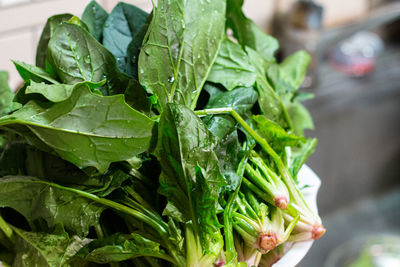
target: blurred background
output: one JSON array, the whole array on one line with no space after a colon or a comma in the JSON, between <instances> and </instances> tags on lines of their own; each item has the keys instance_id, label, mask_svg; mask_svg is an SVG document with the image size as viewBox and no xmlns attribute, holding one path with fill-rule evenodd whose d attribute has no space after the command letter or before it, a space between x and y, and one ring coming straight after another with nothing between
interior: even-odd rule
<instances>
[{"instance_id":1,"label":"blurred background","mask_svg":"<svg viewBox=\"0 0 400 267\"><path fill-rule=\"evenodd\" d=\"M307 134L319 138L319 143L313 156L309 159L308 164L320 176L322 183L318 198L320 213L328 230L325 236L316 242L299 267L370 267L400 267L400 73L400 1L372 0L321 0L317 1L271 0L246 0L245 11L262 29L280 39L281 48L278 55L280 59L299 49L306 49L312 56L312 62L302 90L314 94L314 98L305 102L314 119L315 129ZM0 0L0 69L9 71L11 88L16 89L21 82L10 60L15 59L33 64L36 48L42 28L48 17L54 14L68 12L80 16L89 0ZM124 0L149 12L152 8L151 0ZM119 2L114 0L97 0L108 12Z\"/></svg>"}]
</instances>

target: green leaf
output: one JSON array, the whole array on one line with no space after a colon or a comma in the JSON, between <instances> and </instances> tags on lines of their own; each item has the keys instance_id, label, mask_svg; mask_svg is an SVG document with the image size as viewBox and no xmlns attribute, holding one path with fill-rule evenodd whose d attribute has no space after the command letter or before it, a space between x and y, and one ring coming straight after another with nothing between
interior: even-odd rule
<instances>
[{"instance_id":1,"label":"green leaf","mask_svg":"<svg viewBox=\"0 0 400 267\"><path fill-rule=\"evenodd\" d=\"M240 87L230 91L219 94L215 96L211 96L207 105L206 108L232 108L241 115L251 109L256 102L258 98L258 94L256 90L252 87Z\"/></svg>"},{"instance_id":2,"label":"green leaf","mask_svg":"<svg viewBox=\"0 0 400 267\"><path fill-rule=\"evenodd\" d=\"M103 37L103 28L104 24L108 17L108 14L101 5L100 5L94 0L92 0L86 7L82 15L82 21L86 24L88 28L90 33L95 37L95 39L101 42Z\"/></svg>"},{"instance_id":3,"label":"green leaf","mask_svg":"<svg viewBox=\"0 0 400 267\"><path fill-rule=\"evenodd\" d=\"M258 90L259 96L258 101L261 109L265 117L277 123L284 128L293 128L288 114L285 107L281 101L279 95L275 92L273 88L269 82L266 78L266 70L269 64L254 50L248 47L246 49L250 61L256 69L257 78L256 79L256 86Z\"/></svg>"},{"instance_id":4,"label":"green leaf","mask_svg":"<svg viewBox=\"0 0 400 267\"><path fill-rule=\"evenodd\" d=\"M102 239L95 240L90 243L81 249L78 254L84 260L101 264L123 261L143 256L147 256L161 258L170 258L159 248L159 244L143 237L143 236L134 233L129 235L125 235L120 233L117 233Z\"/></svg>"},{"instance_id":5,"label":"green leaf","mask_svg":"<svg viewBox=\"0 0 400 267\"><path fill-rule=\"evenodd\" d=\"M0 71L0 116L5 115L15 110L21 106L17 103L13 103L14 94L11 90L8 84L8 73L4 71Z\"/></svg>"},{"instance_id":6,"label":"green leaf","mask_svg":"<svg viewBox=\"0 0 400 267\"><path fill-rule=\"evenodd\" d=\"M139 59L139 80L148 92L156 94L162 107L165 107L166 103L171 102L183 104L194 109L205 81L217 56L224 35L225 11L226 3L222 0L217 0L210 3L206 1L160 0L154 12L147 39L142 48Z\"/></svg>"},{"instance_id":7,"label":"green leaf","mask_svg":"<svg viewBox=\"0 0 400 267\"><path fill-rule=\"evenodd\" d=\"M219 52L218 56L215 62L207 79L209 81L222 84L227 90L232 90L233 88L242 86L249 87L254 85L256 79L255 68L251 65L249 61L246 53L239 44L235 43L227 38L225 38L222 43Z\"/></svg>"},{"instance_id":8,"label":"green leaf","mask_svg":"<svg viewBox=\"0 0 400 267\"><path fill-rule=\"evenodd\" d=\"M123 72L127 73L127 65L130 64L129 59L127 56L127 50L129 45L139 32L143 25L144 25L149 14L139 8L129 4L121 2L119 2L114 8L107 19L104 26L104 34L103 45L116 57L118 68Z\"/></svg>"},{"instance_id":9,"label":"green leaf","mask_svg":"<svg viewBox=\"0 0 400 267\"><path fill-rule=\"evenodd\" d=\"M25 94L31 94L35 93L40 94L50 101L55 102L61 102L69 98L73 92L75 88L85 85L93 90L105 84L105 80L99 82L87 82L87 81L75 84L76 85L60 84L50 84L52 85L41 83L37 83L32 81L29 86L26 87Z\"/></svg>"},{"instance_id":10,"label":"green leaf","mask_svg":"<svg viewBox=\"0 0 400 267\"><path fill-rule=\"evenodd\" d=\"M281 78L288 83L293 87L297 89L301 86L307 71L307 69L311 59L310 55L304 51L298 51L285 59L280 65Z\"/></svg>"},{"instance_id":11,"label":"green leaf","mask_svg":"<svg viewBox=\"0 0 400 267\"><path fill-rule=\"evenodd\" d=\"M241 147L239 142L238 137L237 131L233 131L224 137L216 148L215 152L218 158L221 171L228 183L224 190L229 191L235 190L238 186L240 182L240 178L237 173L237 169L241 159L239 155L241 151Z\"/></svg>"},{"instance_id":12,"label":"green leaf","mask_svg":"<svg viewBox=\"0 0 400 267\"><path fill-rule=\"evenodd\" d=\"M18 237L15 247L16 253L13 266L18 267L32 266L51 267L57 267L68 266L68 263L83 246L91 241L87 239L82 239L77 236L70 236L61 227L57 227L54 233L49 234L47 233L41 233L29 232L16 228L12 228Z\"/></svg>"},{"instance_id":13,"label":"green leaf","mask_svg":"<svg viewBox=\"0 0 400 267\"><path fill-rule=\"evenodd\" d=\"M214 151L217 145L217 139L210 133L202 122L191 110L184 106L175 104L168 104L161 115L156 153L161 165L162 171L160 178L160 193L167 197L170 208L176 210L175 214L181 214L177 221L190 222L193 226L194 238L201 242L201 248L192 247L193 251L199 248L203 255L209 253L216 258L223 244L216 212L217 202L219 193L227 183L220 172L218 160Z\"/></svg>"},{"instance_id":14,"label":"green leaf","mask_svg":"<svg viewBox=\"0 0 400 267\"><path fill-rule=\"evenodd\" d=\"M147 33L153 17L153 13L150 13L145 22L133 38L129 45L128 44L127 52L127 56L128 60L126 69L126 73L136 79L138 79L138 67L140 50L141 50L143 42Z\"/></svg>"},{"instance_id":15,"label":"green leaf","mask_svg":"<svg viewBox=\"0 0 400 267\"><path fill-rule=\"evenodd\" d=\"M16 112L11 115L4 117L0 120L0 126L17 124L26 126L35 135L50 147L62 158L71 162L81 168L94 167L103 173L112 162L127 160L138 154L148 150L152 136L153 120L134 110L125 103L122 95L106 97L92 93L87 85L83 84L76 88L67 100L44 107L37 103L32 101Z\"/></svg>"},{"instance_id":16,"label":"green leaf","mask_svg":"<svg viewBox=\"0 0 400 267\"><path fill-rule=\"evenodd\" d=\"M47 222L49 227L53 227L57 224L61 223L65 226L67 230L76 233L80 236L87 236L89 228L97 223L101 213L105 208L73 192L63 190L53 186L49 183L31 177L15 176L7 176L0 179L0 207L9 207L14 209L23 215L29 221L33 221L42 217Z\"/></svg>"},{"instance_id":17,"label":"green leaf","mask_svg":"<svg viewBox=\"0 0 400 267\"><path fill-rule=\"evenodd\" d=\"M17 70L24 81L32 80L32 81L40 83L40 82L44 82L54 84L59 84L55 77L53 77L43 69L39 67L28 64L23 62L17 61L13 61L14 64Z\"/></svg>"},{"instance_id":18,"label":"green leaf","mask_svg":"<svg viewBox=\"0 0 400 267\"><path fill-rule=\"evenodd\" d=\"M112 95L124 92L130 80L127 76L120 73L116 66L116 62L114 56L106 49L92 36L86 31L77 25L68 23L63 23L57 26L50 40L47 55L50 63L63 83L70 84L74 84L85 81L98 82L107 79L107 84L100 89L104 95Z\"/></svg>"},{"instance_id":19,"label":"green leaf","mask_svg":"<svg viewBox=\"0 0 400 267\"><path fill-rule=\"evenodd\" d=\"M293 123L293 129L295 134L299 136L304 136L304 130L307 129L314 129L314 124L311 116L307 109L300 103L299 102L295 100L294 102L291 102L286 105L288 113Z\"/></svg>"},{"instance_id":20,"label":"green leaf","mask_svg":"<svg viewBox=\"0 0 400 267\"><path fill-rule=\"evenodd\" d=\"M247 46L253 49L259 53L261 57L265 60L274 62L275 60L274 53L279 49L279 45L276 39L266 34L251 20L246 17L242 11L242 7L244 0L228 0L227 3L228 6L227 11L227 26L233 30L234 37L236 38L243 47Z\"/></svg>"},{"instance_id":21,"label":"green leaf","mask_svg":"<svg viewBox=\"0 0 400 267\"><path fill-rule=\"evenodd\" d=\"M49 18L42 32L38 45L36 53L36 65L41 68L43 69L47 69L46 66L46 57L48 45L51 36L54 31L55 27L59 24L63 22L65 22L72 18L74 16L71 14L58 14L60 15L55 15Z\"/></svg>"},{"instance_id":22,"label":"green leaf","mask_svg":"<svg viewBox=\"0 0 400 267\"><path fill-rule=\"evenodd\" d=\"M286 160L288 168L291 173L293 177L297 177L297 175L301 168L307 160L309 157L314 151L317 144L317 139L315 138L311 138L313 139L308 139L299 147L294 147L290 148L290 153L286 153Z\"/></svg>"},{"instance_id":23,"label":"green leaf","mask_svg":"<svg viewBox=\"0 0 400 267\"><path fill-rule=\"evenodd\" d=\"M257 100L258 96L257 92L251 87L243 87L241 88L237 88L231 91L226 92L215 95L210 96L210 98L206 108L232 108L242 115L251 109ZM208 116L203 119L209 130L216 136L222 139L227 135L232 132L235 127L236 122L231 116L227 115L216 115L212 116Z\"/></svg>"},{"instance_id":24,"label":"green leaf","mask_svg":"<svg viewBox=\"0 0 400 267\"><path fill-rule=\"evenodd\" d=\"M284 129L274 122L265 118L264 116L260 115L254 115L253 118L256 123L256 129L259 134L266 139L271 146L281 152L285 146L298 146L302 144L305 140L304 138L287 132Z\"/></svg>"},{"instance_id":25,"label":"green leaf","mask_svg":"<svg viewBox=\"0 0 400 267\"><path fill-rule=\"evenodd\" d=\"M124 94L125 96L125 100L131 107L148 115L149 115L151 108L151 103L149 99L146 94L145 90L143 88L139 83L139 82L134 79L130 79L130 80Z\"/></svg>"}]
</instances>

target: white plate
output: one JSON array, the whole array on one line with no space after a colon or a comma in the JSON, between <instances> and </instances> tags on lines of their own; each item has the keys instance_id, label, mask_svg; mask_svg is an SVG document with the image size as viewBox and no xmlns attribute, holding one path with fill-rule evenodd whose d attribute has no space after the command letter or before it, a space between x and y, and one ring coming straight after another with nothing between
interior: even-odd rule
<instances>
[{"instance_id":1,"label":"white plate","mask_svg":"<svg viewBox=\"0 0 400 267\"><path fill-rule=\"evenodd\" d=\"M321 182L319 178L307 165L303 165L298 175L299 184L300 188L306 185L310 186L302 190L304 196L307 203L312 210L318 212L317 205L317 194L321 184ZM313 241L307 241L303 242L297 242L293 244L293 245L278 262L272 265L272 267L293 267L297 265L304 257L312 246Z\"/></svg>"}]
</instances>

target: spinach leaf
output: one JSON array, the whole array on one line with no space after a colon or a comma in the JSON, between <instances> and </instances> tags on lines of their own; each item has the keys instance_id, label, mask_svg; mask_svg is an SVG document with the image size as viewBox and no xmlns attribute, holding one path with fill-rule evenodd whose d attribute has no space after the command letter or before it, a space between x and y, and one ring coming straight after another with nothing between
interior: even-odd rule
<instances>
[{"instance_id":1,"label":"spinach leaf","mask_svg":"<svg viewBox=\"0 0 400 267\"><path fill-rule=\"evenodd\" d=\"M303 96L298 91L298 90L302 83L306 73L308 65L310 61L310 57L305 51L299 51L288 57L280 64L275 63L268 65L267 74L271 85L279 96L289 116L292 123L292 127L295 133L300 136L303 136L305 129L313 129L314 125L310 115L303 105L299 102Z\"/></svg>"},{"instance_id":2,"label":"spinach leaf","mask_svg":"<svg viewBox=\"0 0 400 267\"><path fill-rule=\"evenodd\" d=\"M94 37L97 41L101 42L103 37L103 27L108 17L108 14L101 5L100 5L94 0L92 0L86 7L82 15L82 20L87 26L89 30L89 31Z\"/></svg>"},{"instance_id":3,"label":"spinach leaf","mask_svg":"<svg viewBox=\"0 0 400 267\"><path fill-rule=\"evenodd\" d=\"M276 39L266 34L251 20L246 17L242 11L242 7L244 0L228 0L227 3L228 6L227 11L227 26L233 30L234 36L244 48L246 46L253 49L259 53L261 57L265 60L274 62L275 60L274 53L279 49L279 45Z\"/></svg>"},{"instance_id":4,"label":"spinach leaf","mask_svg":"<svg viewBox=\"0 0 400 267\"><path fill-rule=\"evenodd\" d=\"M301 86L307 71L307 69L311 59L310 55L304 51L298 51L285 59L279 66L281 74L281 78L288 83L293 87L297 89Z\"/></svg>"},{"instance_id":5,"label":"spinach leaf","mask_svg":"<svg viewBox=\"0 0 400 267\"><path fill-rule=\"evenodd\" d=\"M238 137L237 131L233 131L222 138L215 150L216 155L217 155L221 171L225 178L228 182L224 190L229 191L235 190L238 186L240 182L240 178L237 173L237 169L241 159L239 155L241 151L241 147L239 142Z\"/></svg>"},{"instance_id":6,"label":"spinach leaf","mask_svg":"<svg viewBox=\"0 0 400 267\"><path fill-rule=\"evenodd\" d=\"M12 266L19 267L30 266L55 267L68 266L68 263L83 246L91 241L88 239L82 239L75 235L70 237L59 225L52 234L37 232L29 232L16 228L12 228L17 235L17 239L15 247L16 255Z\"/></svg>"},{"instance_id":7,"label":"spinach leaf","mask_svg":"<svg viewBox=\"0 0 400 267\"><path fill-rule=\"evenodd\" d=\"M147 96L145 91L138 81L134 79L130 79L124 94L126 103L130 105L133 108L137 110L142 112L147 115L150 115L151 105L150 99Z\"/></svg>"},{"instance_id":8,"label":"spinach leaf","mask_svg":"<svg viewBox=\"0 0 400 267\"><path fill-rule=\"evenodd\" d=\"M250 62L255 66L256 72L256 86L258 90L259 96L258 100L260 107L266 118L267 118L277 123L282 127L291 129L292 125L288 113L279 96L269 82L266 77L266 71L268 64L265 60L261 58L259 54L254 50L248 47L246 49Z\"/></svg>"},{"instance_id":9,"label":"spinach leaf","mask_svg":"<svg viewBox=\"0 0 400 267\"><path fill-rule=\"evenodd\" d=\"M300 136L304 136L304 130L307 129L314 129L314 124L311 116L307 109L299 102L295 99L294 101L287 104L286 105L287 110L292 122L293 122L293 130L296 135Z\"/></svg>"},{"instance_id":10,"label":"spinach leaf","mask_svg":"<svg viewBox=\"0 0 400 267\"><path fill-rule=\"evenodd\" d=\"M136 79L138 79L138 67L140 50L141 50L143 42L147 33L153 17L153 13L150 13L147 18L146 21L139 30L133 38L129 45L128 44L127 53L127 58L128 60L126 68L126 73Z\"/></svg>"},{"instance_id":11,"label":"spinach leaf","mask_svg":"<svg viewBox=\"0 0 400 267\"><path fill-rule=\"evenodd\" d=\"M87 82L87 81L75 84L76 85L60 84L50 84L52 85L42 83L30 82L30 85L27 86L25 90L25 94L33 94L35 93L43 95L47 99L52 102L61 102L69 98L73 92L75 88L85 85L93 90L105 84L105 80L99 82Z\"/></svg>"},{"instance_id":12,"label":"spinach leaf","mask_svg":"<svg viewBox=\"0 0 400 267\"><path fill-rule=\"evenodd\" d=\"M0 126L17 124L26 126L35 135L50 147L62 158L73 163L81 168L93 166L102 173L107 169L110 163L129 159L136 155L149 149L154 122L144 115L132 109L124 102L123 95L108 97L93 94L87 85L83 84L76 88L70 98L64 101L43 107L34 101L29 102L22 108L13 114L0 119Z\"/></svg>"},{"instance_id":13,"label":"spinach leaf","mask_svg":"<svg viewBox=\"0 0 400 267\"><path fill-rule=\"evenodd\" d=\"M87 261L103 264L113 262L123 261L143 256L147 256L159 258L169 258L166 253L159 248L159 244L143 237L141 235L134 233L129 235L125 235L120 233L117 233L107 237L93 241L84 247L78 252L78 256Z\"/></svg>"},{"instance_id":14,"label":"spinach leaf","mask_svg":"<svg viewBox=\"0 0 400 267\"><path fill-rule=\"evenodd\" d=\"M305 140L304 138L288 132L286 131L276 123L268 119L261 115L253 115L253 119L256 124L256 129L259 134L267 140L269 144L278 151L283 151L285 146L298 146L302 144Z\"/></svg>"},{"instance_id":15,"label":"spinach leaf","mask_svg":"<svg viewBox=\"0 0 400 267\"><path fill-rule=\"evenodd\" d=\"M258 94L256 90L252 87L240 87L231 91L225 92L221 94L215 96L211 96L206 108L231 108L238 112L241 115L252 108L252 107L256 102L258 98Z\"/></svg>"},{"instance_id":16,"label":"spinach leaf","mask_svg":"<svg viewBox=\"0 0 400 267\"><path fill-rule=\"evenodd\" d=\"M116 62L114 56L106 49L92 36L86 31L77 25L68 23L62 23L56 27L50 40L47 55L49 61L62 82L68 84L74 84L85 81L98 82L107 79L106 85L100 88L103 95L112 95L124 92L130 79L116 68Z\"/></svg>"},{"instance_id":17,"label":"spinach leaf","mask_svg":"<svg viewBox=\"0 0 400 267\"><path fill-rule=\"evenodd\" d=\"M256 78L255 69L249 61L246 53L239 44L235 43L227 38L225 38L222 43L217 57L215 62L207 79L209 81L222 84L227 90L231 90L236 87L240 86L244 86L248 87L254 85Z\"/></svg>"},{"instance_id":18,"label":"spinach leaf","mask_svg":"<svg viewBox=\"0 0 400 267\"><path fill-rule=\"evenodd\" d=\"M74 16L71 14L58 14L60 15L55 15L51 17L47 20L46 24L42 32L38 45L36 53L36 65L42 69L46 69L46 57L48 45L51 36L54 31L55 27L59 24L63 22L65 22L72 18Z\"/></svg>"},{"instance_id":19,"label":"spinach leaf","mask_svg":"<svg viewBox=\"0 0 400 267\"><path fill-rule=\"evenodd\" d=\"M230 91L211 96L207 105L206 108L232 108L236 111L241 115L250 110L258 99L258 95L256 91L251 87L241 87ZM222 139L231 132L235 129L236 122L231 116L227 115L215 115L213 116L208 116L203 119L209 130L216 136Z\"/></svg>"},{"instance_id":20,"label":"spinach leaf","mask_svg":"<svg viewBox=\"0 0 400 267\"><path fill-rule=\"evenodd\" d=\"M210 254L216 258L220 251L223 244L216 212L218 194L227 183L220 171L218 160L214 151L218 140L210 133L202 122L191 110L184 106L176 104L167 104L160 118L158 142L156 150L157 157L160 161L162 172L160 178L160 193L168 198L168 206L164 212L170 215L180 222L191 223L186 225L186 240L188 249L194 250L190 259L200 261L201 255ZM195 253L196 249L203 252L196 258ZM188 256L192 252L187 251ZM201 246L196 245L199 241Z\"/></svg>"},{"instance_id":21,"label":"spinach leaf","mask_svg":"<svg viewBox=\"0 0 400 267\"><path fill-rule=\"evenodd\" d=\"M10 88L8 84L8 73L4 71L0 71L0 116L5 115L19 108L21 106L17 103L13 102L14 95Z\"/></svg>"},{"instance_id":22,"label":"spinach leaf","mask_svg":"<svg viewBox=\"0 0 400 267\"><path fill-rule=\"evenodd\" d=\"M222 0L217 0L210 3L206 1L160 0L154 11L153 18L148 33L148 37L143 46L139 58L139 81L149 93L154 93L159 99L161 106L165 107L166 103L171 102L183 104L194 109L204 83L216 58L224 35L225 11L226 2Z\"/></svg>"},{"instance_id":23,"label":"spinach leaf","mask_svg":"<svg viewBox=\"0 0 400 267\"><path fill-rule=\"evenodd\" d=\"M114 8L107 19L104 26L104 34L103 45L116 57L118 69L123 72L127 73L127 67L130 63L126 53L129 45L135 37L140 31L141 27L145 24L148 13L135 6L125 3L119 2Z\"/></svg>"},{"instance_id":24,"label":"spinach leaf","mask_svg":"<svg viewBox=\"0 0 400 267\"><path fill-rule=\"evenodd\" d=\"M59 84L55 77L48 73L43 69L39 67L28 64L23 62L17 61L13 61L14 64L17 70L24 81L33 80L31 81L38 82L44 82L54 84Z\"/></svg>"},{"instance_id":25,"label":"spinach leaf","mask_svg":"<svg viewBox=\"0 0 400 267\"><path fill-rule=\"evenodd\" d=\"M82 236L88 235L89 228L97 223L101 213L105 208L75 193L63 190L53 186L49 183L31 177L15 176L7 176L0 179L0 207L9 207L14 209L24 216L29 221L33 221L39 218L43 218L47 222L49 227L53 227L57 224L61 223L65 226L67 230Z\"/></svg>"},{"instance_id":26,"label":"spinach leaf","mask_svg":"<svg viewBox=\"0 0 400 267\"><path fill-rule=\"evenodd\" d=\"M301 168L308 158L314 151L317 144L317 139L315 138L309 138L299 147L292 147L286 151L285 158L286 156L286 163L288 167L289 170L294 178L297 178L297 175Z\"/></svg>"}]
</instances>

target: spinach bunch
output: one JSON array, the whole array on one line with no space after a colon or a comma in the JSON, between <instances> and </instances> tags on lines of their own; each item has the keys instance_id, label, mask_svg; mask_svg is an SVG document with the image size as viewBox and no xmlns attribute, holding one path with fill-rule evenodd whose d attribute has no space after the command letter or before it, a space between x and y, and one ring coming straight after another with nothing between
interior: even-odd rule
<instances>
[{"instance_id":1,"label":"spinach bunch","mask_svg":"<svg viewBox=\"0 0 400 267\"><path fill-rule=\"evenodd\" d=\"M35 65L13 61L25 84L14 94L7 85L8 74L0 71L0 248L0 260L5 264L16 266L153 266L268 266L284 253L283 246L286 241L294 242L321 238L325 230L318 215L308 207L297 184L297 174L315 147L317 140L304 137L304 130L313 128L311 117L299 101L307 97L298 91L311 58L302 50L278 63L273 56L279 45L274 38L263 33L242 11L243 0L160 0L150 14L134 6L120 2L109 14L93 0L87 7L81 19L70 14L55 15L47 20L38 45Z\"/></svg>"}]
</instances>

